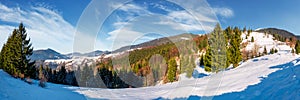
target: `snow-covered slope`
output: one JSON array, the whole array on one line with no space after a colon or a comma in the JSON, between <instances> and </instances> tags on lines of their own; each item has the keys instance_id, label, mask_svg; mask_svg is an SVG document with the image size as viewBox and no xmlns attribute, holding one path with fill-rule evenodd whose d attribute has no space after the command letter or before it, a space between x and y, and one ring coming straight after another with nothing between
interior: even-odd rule
<instances>
[{"instance_id":1,"label":"snow-covered slope","mask_svg":"<svg viewBox=\"0 0 300 100\"><path fill-rule=\"evenodd\" d=\"M0 100L82 100L86 99L85 96L79 94L75 92L72 91L77 88L73 88L69 86L47 83L47 87L46 88L42 88L37 85L39 83L36 81L32 81L35 83L31 85L30 85L19 79L17 79L13 78L1 69L0 70Z\"/></svg>"},{"instance_id":2,"label":"snow-covered slope","mask_svg":"<svg viewBox=\"0 0 300 100\"><path fill-rule=\"evenodd\" d=\"M276 53L276 54L259 57L260 58L251 59L234 69L227 70L216 74L212 74L199 78L177 81L179 82L170 83L156 86L139 88L115 89L85 88L72 87L68 86L48 83L46 88L41 88L37 86L37 82L36 80L32 86L18 79L14 79L2 70L0 70L0 100L18 100L22 99L37 100L58 100L56 99L79 100L88 98L99 99L157 99L166 98L171 99L180 98L184 99L189 98L212 98L204 96L214 96L218 99L227 99L225 98L234 99L251 98L273 98L278 97L284 99L285 95L290 99L296 98L300 99L299 91L300 89L300 72L300 58L289 53ZM266 93L268 97L264 97Z\"/></svg>"},{"instance_id":3,"label":"snow-covered slope","mask_svg":"<svg viewBox=\"0 0 300 100\"><path fill-rule=\"evenodd\" d=\"M250 36L245 36L247 35L247 31L246 33L242 33L241 37L243 41L242 42L242 43L246 43L246 42L248 43L246 47L246 50L249 51L253 50L254 45L256 45L260 48L258 50L261 54L264 50L264 46L265 48L266 46L267 52L270 52L270 49L276 49L280 51L289 51L289 52L293 49L287 45L286 44L286 43L278 41L273 39L274 37L272 35L258 32L252 32L248 35ZM253 37L254 38L254 42L251 42L251 38Z\"/></svg>"},{"instance_id":4,"label":"snow-covered slope","mask_svg":"<svg viewBox=\"0 0 300 100\"><path fill-rule=\"evenodd\" d=\"M300 59L296 56L289 53L278 53L276 54L264 56L250 60L249 60L238 67L234 69L229 70L215 74L211 74L210 76L204 76L203 78L184 80L178 82L170 83L162 85L150 87L137 88L119 89L85 89L87 88L75 90L78 92L92 98L107 99L107 98L114 99L146 99L167 98L171 99L178 98L186 98L192 95L201 96L210 96L221 95L225 93L238 92L236 93L243 91L252 85L260 84L261 80L268 78L268 75L275 72L279 70L284 70L281 68L271 68L275 66L279 66L286 67L286 63L293 63L287 67L297 67L298 69ZM279 82L286 81L279 79L273 82ZM273 94L276 95L281 95L279 94ZM294 77L299 77L298 75Z\"/></svg>"}]
</instances>

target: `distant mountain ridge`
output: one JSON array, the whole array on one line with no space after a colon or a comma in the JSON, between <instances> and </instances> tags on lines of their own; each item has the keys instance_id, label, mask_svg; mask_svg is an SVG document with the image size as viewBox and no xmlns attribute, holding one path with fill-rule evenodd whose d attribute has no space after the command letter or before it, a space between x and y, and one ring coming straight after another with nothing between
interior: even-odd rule
<instances>
[{"instance_id":1,"label":"distant mountain ridge","mask_svg":"<svg viewBox=\"0 0 300 100\"><path fill-rule=\"evenodd\" d=\"M61 54L56 51L52 49L48 48L49 49L41 50L34 50L33 53L30 58L32 59L30 60L40 60L55 59L68 59L69 57L65 55Z\"/></svg>"},{"instance_id":2,"label":"distant mountain ridge","mask_svg":"<svg viewBox=\"0 0 300 100\"><path fill-rule=\"evenodd\" d=\"M73 57L94 57L99 56L103 54L108 54L112 53L112 52L108 51L104 51L98 50L91 52L87 53L83 53L75 52L66 54L62 54L52 49L48 48L49 49L41 50L35 50L33 51L33 55L30 57L32 61L33 60L47 60L64 59L70 59ZM166 37L160 38L148 41L140 44L134 45L125 46L113 51L114 52L113 53L127 51L125 50L141 48L152 46L156 46L172 42L175 42L188 39L192 39L196 36L198 35L194 34L188 33L184 33L182 34Z\"/></svg>"},{"instance_id":3,"label":"distant mountain ridge","mask_svg":"<svg viewBox=\"0 0 300 100\"><path fill-rule=\"evenodd\" d=\"M262 32L262 33L266 32L273 35L273 34L277 34L281 36L286 38L295 37L299 40L300 40L300 36L294 34L288 31L282 29L274 28L266 28L262 29L256 30L256 32Z\"/></svg>"},{"instance_id":4,"label":"distant mountain ridge","mask_svg":"<svg viewBox=\"0 0 300 100\"><path fill-rule=\"evenodd\" d=\"M92 52L86 53L81 53L77 52L66 54L62 54L52 49L48 48L49 49L39 50L34 50L32 56L30 57L32 61L33 60L48 60L63 59L71 59L73 57L83 56L86 57L91 57L100 56L102 54L108 54L111 52L107 51L103 51L97 50Z\"/></svg>"},{"instance_id":5,"label":"distant mountain ridge","mask_svg":"<svg viewBox=\"0 0 300 100\"><path fill-rule=\"evenodd\" d=\"M187 39L194 39L192 38L198 35L194 34L188 33L185 33L181 34L172 36L159 38L145 42L135 45L133 45L125 46L113 51L114 53L116 52L120 52L125 51L130 49L134 49L146 47L153 46L157 46L168 43L175 42Z\"/></svg>"},{"instance_id":6,"label":"distant mountain ridge","mask_svg":"<svg viewBox=\"0 0 300 100\"><path fill-rule=\"evenodd\" d=\"M71 57L81 56L88 57L92 57L99 56L103 54L108 54L111 52L109 51L105 51L97 50L92 52L86 53L81 53L77 52L66 54L66 56Z\"/></svg>"}]
</instances>

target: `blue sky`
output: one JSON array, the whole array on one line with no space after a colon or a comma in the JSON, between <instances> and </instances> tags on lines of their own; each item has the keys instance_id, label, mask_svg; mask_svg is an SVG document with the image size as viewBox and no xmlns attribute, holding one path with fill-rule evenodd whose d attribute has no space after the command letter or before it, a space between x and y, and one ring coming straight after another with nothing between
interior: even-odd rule
<instances>
[{"instance_id":1,"label":"blue sky","mask_svg":"<svg viewBox=\"0 0 300 100\"><path fill-rule=\"evenodd\" d=\"M281 28L291 32L295 34L300 35L300 18L299 20L300 14L300 1L298 0L291 0L293 1L285 0L208 0L208 1L212 7L216 7L220 6L224 7L228 7L232 9L234 13L234 16L228 19L225 19L225 21L221 21L223 27L228 26L237 26L244 27L244 26L252 28L252 29L270 27Z\"/></svg>"},{"instance_id":2,"label":"blue sky","mask_svg":"<svg viewBox=\"0 0 300 100\"><path fill-rule=\"evenodd\" d=\"M252 29L270 27L285 29L296 34L300 33L300 22L298 18L300 15L300 1L269 0L208 0L207 2L202 0L192 0L183 2L179 0L164 1L158 0L137 0L130 2L126 0L106 0L110 2L103 0L94 1L86 0L72 0L72 2L65 0L53 1L55 0L0 0L0 41L1 47L13 29L17 26L19 22L24 22L35 49L42 49L51 48L62 53L69 53L74 51L83 52L87 52L95 50L113 50L126 45L135 44L151 40L156 38L184 33L204 34L212 30L213 26L217 23L221 23L222 27L233 26L252 28Z\"/></svg>"}]
</instances>

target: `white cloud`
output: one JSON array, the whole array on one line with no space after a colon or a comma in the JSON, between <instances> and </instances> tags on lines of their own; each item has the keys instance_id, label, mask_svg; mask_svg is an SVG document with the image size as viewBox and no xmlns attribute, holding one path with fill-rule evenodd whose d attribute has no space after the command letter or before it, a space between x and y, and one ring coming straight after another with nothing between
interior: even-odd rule
<instances>
[{"instance_id":1,"label":"white cloud","mask_svg":"<svg viewBox=\"0 0 300 100\"><path fill-rule=\"evenodd\" d=\"M234 12L229 8L228 8L222 7L224 8L213 8L213 10L216 14L224 17L229 18L234 16Z\"/></svg>"},{"instance_id":2,"label":"white cloud","mask_svg":"<svg viewBox=\"0 0 300 100\"><path fill-rule=\"evenodd\" d=\"M109 36L106 39L106 40L114 42L111 45L111 49L114 50L119 48L123 46L131 45L136 41L133 41L139 37L143 36L143 33L136 31L135 31L130 28L131 26L131 22L129 21L133 21L136 16L144 16L153 14L149 11L148 11L146 7L142 7L138 5L134 4L126 4L122 5L117 3L118 4L115 4L111 5L112 8L118 11L124 11L124 14L126 14L126 16L121 16L117 14L116 15L116 19L114 23L112 23L113 25L113 30L109 32L108 33Z\"/></svg>"},{"instance_id":3,"label":"white cloud","mask_svg":"<svg viewBox=\"0 0 300 100\"><path fill-rule=\"evenodd\" d=\"M23 22L27 30L27 32L31 39L34 47L36 49L52 48L64 53L69 52L71 52L72 48L73 36L75 29L72 25L65 20L64 19L61 15L54 11L46 8L44 7L30 7L29 9L25 10L20 9L20 7L8 7L0 3L0 20L4 22L13 23L18 23ZM1 29L1 31L12 32L12 28L4 28L6 29ZM0 27L16 27L18 26L13 26L5 25L5 23L3 23ZM5 42L6 39L1 39L1 42ZM9 33L4 33L7 34Z\"/></svg>"},{"instance_id":4,"label":"white cloud","mask_svg":"<svg viewBox=\"0 0 300 100\"><path fill-rule=\"evenodd\" d=\"M125 22L120 21L113 23L113 26L117 29L124 27L122 26L130 25L130 23L129 22Z\"/></svg>"},{"instance_id":5,"label":"white cloud","mask_svg":"<svg viewBox=\"0 0 300 100\"><path fill-rule=\"evenodd\" d=\"M132 45L135 41L135 40L144 35L145 34L135 31L134 31L127 27L123 28L117 29L108 33L110 36L107 38L105 38L109 41L112 41L113 43L112 50L118 49L119 48L123 46Z\"/></svg>"},{"instance_id":6,"label":"white cloud","mask_svg":"<svg viewBox=\"0 0 300 100\"><path fill-rule=\"evenodd\" d=\"M124 5L123 5L118 9L121 10L128 12L132 11L143 10L143 8L134 4L126 4Z\"/></svg>"},{"instance_id":7,"label":"white cloud","mask_svg":"<svg viewBox=\"0 0 300 100\"><path fill-rule=\"evenodd\" d=\"M15 27L10 26L6 25L0 25L0 31L1 29L0 34L0 49L1 49L3 45L7 40L7 38L12 32Z\"/></svg>"},{"instance_id":8,"label":"white cloud","mask_svg":"<svg viewBox=\"0 0 300 100\"><path fill-rule=\"evenodd\" d=\"M154 12L151 12L147 10L146 6L137 5L133 4L124 4L124 5L117 3L110 5L112 9L124 11L126 13L121 15L116 14L115 22L111 24L113 24L113 29L108 34L109 36L105 39L108 41L112 41L114 46L112 49L123 46L128 45L132 45L133 41L142 36L149 31L156 29L166 33L174 34L178 34L182 32L201 31L210 32L219 21L215 15L215 13L219 14L223 16L228 17L233 16L233 12L228 8L224 8L212 9L208 6L206 2L200 2L194 0L193 4L189 3L185 1L178 0L177 4L181 4L185 5L185 10L180 10L175 8L173 9L169 9L165 6L160 4L149 4L155 6L155 8L161 9L170 12L166 15L157 14L160 16L149 18L152 19L158 19L157 21L155 20L150 21L149 19L143 19L141 20L143 24L140 25L136 23L131 23L137 20L136 16L145 16L158 15ZM199 3L201 5L195 5Z\"/></svg>"},{"instance_id":9,"label":"white cloud","mask_svg":"<svg viewBox=\"0 0 300 100\"><path fill-rule=\"evenodd\" d=\"M185 11L175 11L171 12L167 15L166 16L162 16L160 22L154 22L157 24L166 25L170 25L173 29L177 30L188 31L197 31L206 30L210 30L214 27L203 25L202 23L208 22L209 23L217 22L216 20L205 16L201 14L197 14L198 17L200 17L200 18L196 18L187 12ZM168 19L170 20L166 20L166 18Z\"/></svg>"}]
</instances>

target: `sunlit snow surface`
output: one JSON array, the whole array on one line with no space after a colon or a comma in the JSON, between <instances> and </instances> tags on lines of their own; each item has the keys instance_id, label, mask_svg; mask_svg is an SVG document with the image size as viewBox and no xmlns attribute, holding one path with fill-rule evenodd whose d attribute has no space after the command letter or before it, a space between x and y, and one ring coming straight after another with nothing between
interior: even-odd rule
<instances>
[{"instance_id":1,"label":"sunlit snow surface","mask_svg":"<svg viewBox=\"0 0 300 100\"><path fill-rule=\"evenodd\" d=\"M0 73L0 100L18 100L22 99L39 100L45 100L67 99L71 100L86 99L148 99L192 99L207 98L220 99L300 99L300 58L289 53L278 53L276 54L264 56L246 61L239 67L221 72L217 74L213 74L199 78L194 78L157 86L138 88L116 89L83 88L73 87L48 83L46 88L39 88L36 81L32 86L18 79L14 79L1 70Z\"/></svg>"},{"instance_id":2,"label":"sunlit snow surface","mask_svg":"<svg viewBox=\"0 0 300 100\"><path fill-rule=\"evenodd\" d=\"M46 88L42 88L38 86L38 81L33 81L33 83L34 84L30 85L19 79L17 79L13 78L1 69L0 70L0 100L76 100L81 99L81 100L85 99L85 96L75 92L74 93L75 89L69 88L72 86L68 86L62 85L49 83L45 84L48 86Z\"/></svg>"},{"instance_id":3,"label":"sunlit snow surface","mask_svg":"<svg viewBox=\"0 0 300 100\"><path fill-rule=\"evenodd\" d=\"M298 75L299 77L299 63L300 59L296 59L298 58L289 53L276 53L278 54L269 55L249 60L237 68L218 73L219 74L213 74L196 79L183 80L178 82L171 83L158 86L140 88L118 89L87 89L85 88L76 90L77 92L85 95L91 98L108 99L179 99L194 98L198 98L202 97L211 98L211 96L215 96L214 100L215 99L224 99L228 98L235 99L273 98L280 97L284 99L285 97L291 99L294 97L299 98L300 85Z\"/></svg>"}]
</instances>

